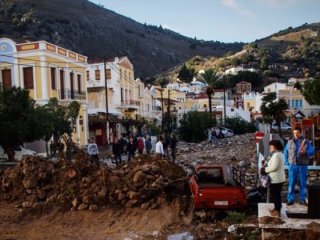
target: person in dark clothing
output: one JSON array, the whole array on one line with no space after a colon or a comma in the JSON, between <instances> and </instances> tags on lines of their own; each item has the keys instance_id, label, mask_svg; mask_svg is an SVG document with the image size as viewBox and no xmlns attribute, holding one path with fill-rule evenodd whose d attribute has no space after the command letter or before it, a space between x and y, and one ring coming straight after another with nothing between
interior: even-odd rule
<instances>
[{"instance_id":1,"label":"person in dark clothing","mask_svg":"<svg viewBox=\"0 0 320 240\"><path fill-rule=\"evenodd\" d=\"M114 157L116 165L117 165L121 164L122 158L121 160L121 156L123 152L123 147L121 143L119 142L117 138L116 139L115 137L114 142L112 146L112 150Z\"/></svg>"},{"instance_id":2,"label":"person in dark clothing","mask_svg":"<svg viewBox=\"0 0 320 240\"><path fill-rule=\"evenodd\" d=\"M176 156L176 151L177 139L174 133L173 135L172 133L170 141L170 145L171 151L172 161L175 162Z\"/></svg>"},{"instance_id":3,"label":"person in dark clothing","mask_svg":"<svg viewBox=\"0 0 320 240\"><path fill-rule=\"evenodd\" d=\"M127 145L128 161L132 160L131 159L132 157L133 159L137 148L137 145L133 138L134 137L130 137L129 143Z\"/></svg>"},{"instance_id":4,"label":"person in dark clothing","mask_svg":"<svg viewBox=\"0 0 320 240\"><path fill-rule=\"evenodd\" d=\"M147 154L150 155L152 147L151 138L150 136L147 136L145 142L145 146Z\"/></svg>"}]
</instances>

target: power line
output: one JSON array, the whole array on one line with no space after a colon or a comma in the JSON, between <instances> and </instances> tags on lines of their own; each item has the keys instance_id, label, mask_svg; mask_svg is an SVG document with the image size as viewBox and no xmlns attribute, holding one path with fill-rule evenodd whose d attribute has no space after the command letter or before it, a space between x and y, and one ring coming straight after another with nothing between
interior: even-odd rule
<instances>
[{"instance_id":1,"label":"power line","mask_svg":"<svg viewBox=\"0 0 320 240\"><path fill-rule=\"evenodd\" d=\"M17 59L26 60L40 62L55 63L61 63L61 61L58 62L57 60L57 62L53 61L49 61L43 60L45 61L34 59L20 57L16 57L11 55L4 54L0 54L0 56L8 57ZM72 64L81 63L87 65L86 63L80 61L70 62L65 61L65 63Z\"/></svg>"}]
</instances>

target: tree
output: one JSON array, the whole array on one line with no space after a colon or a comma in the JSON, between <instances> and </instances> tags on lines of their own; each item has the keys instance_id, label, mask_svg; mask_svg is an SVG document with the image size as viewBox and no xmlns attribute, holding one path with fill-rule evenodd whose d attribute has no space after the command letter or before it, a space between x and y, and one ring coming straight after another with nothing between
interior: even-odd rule
<instances>
[{"instance_id":1,"label":"tree","mask_svg":"<svg viewBox=\"0 0 320 240\"><path fill-rule=\"evenodd\" d=\"M72 133L72 121L74 121L78 115L80 107L79 103L75 102L70 103L68 106L60 106L57 99L51 99L48 104L41 106L37 106L34 100L30 98L28 90L14 87L9 89L0 90L0 127L1 131L0 138L0 144L8 155L9 160L14 160L14 146L23 144L25 142L31 142L42 139L48 141L53 136L56 141L62 135Z\"/></svg>"},{"instance_id":2,"label":"tree","mask_svg":"<svg viewBox=\"0 0 320 240\"><path fill-rule=\"evenodd\" d=\"M320 94L319 96L320 88L320 77L318 76L315 80L311 81L311 80L306 81L304 84L302 91L302 93L308 103L312 105L320 105Z\"/></svg>"},{"instance_id":3,"label":"tree","mask_svg":"<svg viewBox=\"0 0 320 240\"><path fill-rule=\"evenodd\" d=\"M212 115L207 112L204 112L192 111L183 115L183 117L180 121L179 135L182 140L189 142L198 142L203 141L206 137L206 133L207 129L216 126L216 122L215 118L212 118Z\"/></svg>"},{"instance_id":4,"label":"tree","mask_svg":"<svg viewBox=\"0 0 320 240\"><path fill-rule=\"evenodd\" d=\"M195 70L193 68L189 68L184 64L179 71L178 76L178 78L186 82L191 82L195 74Z\"/></svg>"},{"instance_id":5,"label":"tree","mask_svg":"<svg viewBox=\"0 0 320 240\"><path fill-rule=\"evenodd\" d=\"M262 98L261 112L263 116L270 119L274 119L278 128L280 137L282 137L281 125L281 121L285 120L286 118L284 111L288 109L288 105L286 101L283 99L279 99L277 102L276 99L277 97L275 92L271 92Z\"/></svg>"},{"instance_id":6,"label":"tree","mask_svg":"<svg viewBox=\"0 0 320 240\"><path fill-rule=\"evenodd\" d=\"M0 138L0 144L8 156L9 160L14 160L14 146L19 145L25 142L30 142L41 139L44 135L44 131L43 126L46 121L46 117L44 113L41 109L36 108L35 101L30 98L28 91L20 88L13 87L9 89L0 90L0 127L1 131Z\"/></svg>"},{"instance_id":7,"label":"tree","mask_svg":"<svg viewBox=\"0 0 320 240\"><path fill-rule=\"evenodd\" d=\"M208 95L208 99L209 111L211 115L212 113L212 96L214 92L213 83L217 80L217 76L215 71L213 70L215 69L209 69L199 74L199 77L207 84L206 93Z\"/></svg>"}]
</instances>

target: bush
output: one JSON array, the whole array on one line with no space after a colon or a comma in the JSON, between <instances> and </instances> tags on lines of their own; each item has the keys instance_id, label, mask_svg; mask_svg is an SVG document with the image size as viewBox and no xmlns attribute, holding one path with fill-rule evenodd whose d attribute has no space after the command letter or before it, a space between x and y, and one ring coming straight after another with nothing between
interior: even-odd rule
<instances>
[{"instance_id":1,"label":"bush","mask_svg":"<svg viewBox=\"0 0 320 240\"><path fill-rule=\"evenodd\" d=\"M216 126L216 119L212 117L209 112L203 112L194 111L184 114L184 115L180 122L179 134L180 138L181 139L188 142L199 142L205 140L207 135L207 129Z\"/></svg>"},{"instance_id":2,"label":"bush","mask_svg":"<svg viewBox=\"0 0 320 240\"><path fill-rule=\"evenodd\" d=\"M227 221L230 225L242 223L246 218L246 214L241 212L229 212L228 214Z\"/></svg>"},{"instance_id":3,"label":"bush","mask_svg":"<svg viewBox=\"0 0 320 240\"><path fill-rule=\"evenodd\" d=\"M251 133L256 131L256 127L255 127L254 123L250 123L246 121L240 117L237 117L233 118L226 118L225 127L229 128L233 130L235 134Z\"/></svg>"}]
</instances>

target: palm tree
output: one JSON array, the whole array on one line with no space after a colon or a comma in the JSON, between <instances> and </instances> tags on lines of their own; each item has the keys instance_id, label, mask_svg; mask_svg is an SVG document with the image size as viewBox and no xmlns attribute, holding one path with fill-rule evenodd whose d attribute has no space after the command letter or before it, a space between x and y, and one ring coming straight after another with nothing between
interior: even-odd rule
<instances>
[{"instance_id":1,"label":"palm tree","mask_svg":"<svg viewBox=\"0 0 320 240\"><path fill-rule=\"evenodd\" d=\"M216 80L217 79L217 75L214 69L208 69L203 72L200 73L199 76L203 81L207 84L206 93L208 95L209 111L211 115L212 113L212 96L214 92L213 84Z\"/></svg>"},{"instance_id":2,"label":"palm tree","mask_svg":"<svg viewBox=\"0 0 320 240\"><path fill-rule=\"evenodd\" d=\"M283 99L279 99L277 102L276 99L277 97L275 92L271 92L262 98L261 112L263 116L270 119L274 119L278 128L280 137L282 138L281 123L281 121L285 120L286 118L284 111L288 109L288 105L286 101Z\"/></svg>"}]
</instances>

